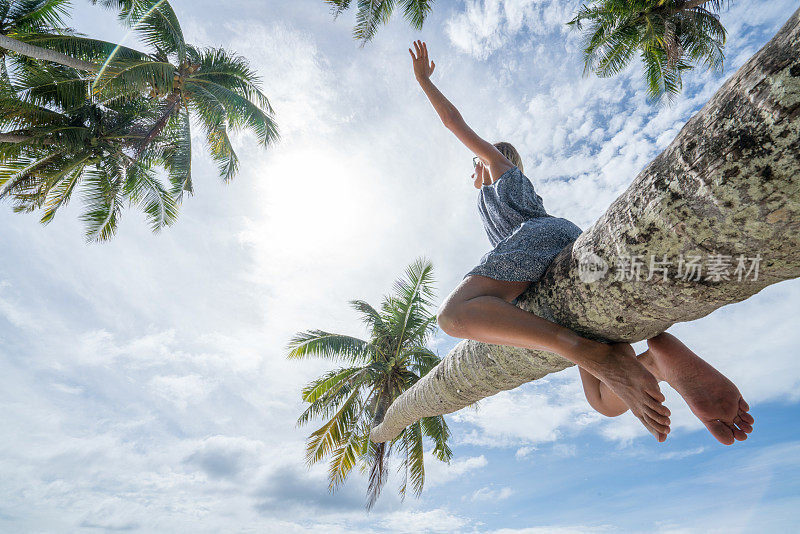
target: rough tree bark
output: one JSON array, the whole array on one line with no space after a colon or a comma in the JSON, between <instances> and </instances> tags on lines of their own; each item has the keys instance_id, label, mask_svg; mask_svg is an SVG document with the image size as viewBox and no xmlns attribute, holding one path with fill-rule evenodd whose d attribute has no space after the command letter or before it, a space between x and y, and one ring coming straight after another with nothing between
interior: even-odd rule
<instances>
[{"instance_id":1,"label":"rough tree bark","mask_svg":"<svg viewBox=\"0 0 800 534\"><path fill-rule=\"evenodd\" d=\"M698 319L723 306L745 300L771 284L800 276L800 9L765 47L749 60L684 127L669 147L650 163L598 221L558 255L542 279L533 285L518 302L518 307L570 328L586 337L604 342L637 342L661 333L675 323ZM372 430L371 439L380 443L394 438L404 427L421 418L454 412L483 398L570 367L573 363L553 353L467 341L461 342L427 375L393 402L382 423ZM714 254L730 255L729 280L708 278L705 269L697 281L676 277L679 258L698 254L706 267ZM672 262L666 281L660 273L651 280L618 280L617 272L625 258L638 255L647 263L642 272L647 275L651 256ZM591 252L609 263L605 277L593 282L584 282L579 275L580 257ZM740 254L760 267L756 281L754 272L740 281L732 273ZM760 263L750 260L760 254Z\"/></svg>"}]
</instances>

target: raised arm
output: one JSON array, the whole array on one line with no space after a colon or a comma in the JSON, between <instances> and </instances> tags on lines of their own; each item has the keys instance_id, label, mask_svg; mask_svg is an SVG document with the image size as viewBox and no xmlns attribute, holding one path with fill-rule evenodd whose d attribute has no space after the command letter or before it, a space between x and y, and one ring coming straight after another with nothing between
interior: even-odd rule
<instances>
[{"instance_id":1,"label":"raised arm","mask_svg":"<svg viewBox=\"0 0 800 534\"><path fill-rule=\"evenodd\" d=\"M409 49L412 58L415 77L444 124L462 143L488 166L493 180L495 180L513 165L495 146L481 138L466 124L457 108L443 95L430 79L436 64L429 61L426 43L420 41L414 41L415 53Z\"/></svg>"}]
</instances>

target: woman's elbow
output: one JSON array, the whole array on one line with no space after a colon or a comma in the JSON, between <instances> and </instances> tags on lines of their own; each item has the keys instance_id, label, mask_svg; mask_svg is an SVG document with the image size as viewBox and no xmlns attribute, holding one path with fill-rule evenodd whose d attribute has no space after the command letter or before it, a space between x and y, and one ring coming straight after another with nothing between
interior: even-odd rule
<instances>
[{"instance_id":1,"label":"woman's elbow","mask_svg":"<svg viewBox=\"0 0 800 534\"><path fill-rule=\"evenodd\" d=\"M455 113L451 113L446 115L442 117L442 121L445 127L450 130L454 130L457 126L463 120L460 115L461 114Z\"/></svg>"}]
</instances>

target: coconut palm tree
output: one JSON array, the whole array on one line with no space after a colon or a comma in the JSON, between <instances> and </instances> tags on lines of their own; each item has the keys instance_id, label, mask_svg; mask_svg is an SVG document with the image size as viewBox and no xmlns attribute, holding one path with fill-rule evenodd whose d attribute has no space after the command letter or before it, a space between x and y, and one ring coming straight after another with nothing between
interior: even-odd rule
<instances>
[{"instance_id":1,"label":"coconut palm tree","mask_svg":"<svg viewBox=\"0 0 800 534\"><path fill-rule=\"evenodd\" d=\"M0 132L0 198L25 193L16 199L18 211L29 211L41 206L52 181L43 178L38 196L31 196L31 181L42 175L40 166L36 166L23 176L18 173L63 143L62 122L102 117L99 123L86 127L93 131L104 121L114 123L114 153L122 160L113 167L135 176L142 174L155 179L153 172L162 167L168 174L169 184L166 188L174 198L156 211L152 202L144 204L154 230L175 221L173 206L185 193L193 191L191 171L191 116L195 117L204 131L208 148L224 180L229 181L238 171L238 159L230 139L230 133L245 129L255 132L262 147L274 143L279 136L269 101L259 88L260 80L244 58L222 49L203 49L185 43L178 19L168 2L161 0L100 0L92 2L120 10L120 19L138 33L154 52L147 53L75 35L53 28L48 34L43 26L18 26L14 37L16 75L6 77L3 105L8 114ZM89 222L88 235L93 239L107 239L114 235L119 216ZM37 123L30 123L30 105L38 105ZM88 196L93 199L110 198L106 192ZM55 4L57 0L29 0L30 4L48 2ZM60 25L61 20L53 16L45 22ZM43 222L51 220L54 214L46 210ZM55 87L48 75L57 76L59 88ZM134 111L137 115L124 118L120 114ZM60 56L81 60L77 65ZM18 44L33 49L20 52ZM100 218L104 210L91 209ZM53 120L48 129L42 121ZM62 98L67 90L70 98Z\"/></svg>"},{"instance_id":2,"label":"coconut palm tree","mask_svg":"<svg viewBox=\"0 0 800 534\"><path fill-rule=\"evenodd\" d=\"M32 64L20 72L16 87L6 82L0 85L0 129L11 131L0 138L0 174L0 198L13 198L15 212L27 212L42 209L41 223L51 222L58 209L67 204L80 183L87 207L81 217L87 228L87 239L108 240L115 234L123 204L140 205L155 232L175 221L177 211L175 197L156 175L156 166L171 168L186 159L169 135L160 136L137 160L133 155L148 133L149 124L157 117L157 110L150 101L141 98L118 102L111 106L101 106L86 99L89 80L77 78L75 69L58 65Z\"/></svg>"},{"instance_id":3,"label":"coconut palm tree","mask_svg":"<svg viewBox=\"0 0 800 534\"><path fill-rule=\"evenodd\" d=\"M227 182L238 172L238 157L228 136L231 132L246 128L255 133L260 144L265 147L279 139L278 130L272 116L273 110L266 96L259 88L260 80L244 58L218 48L199 48L186 43L177 17L169 3L162 0L91 0L96 4L118 9L121 22L132 27L146 43L157 51L145 60L137 58L114 58L114 66L100 73L92 87L101 102L117 99L122 95L149 92L150 96L160 100L161 113L151 127L140 149L146 146L170 124L184 137L183 144L190 145L192 138L187 114L193 114L202 125L207 142L207 148L218 165L221 177ZM191 192L191 177L186 174L182 189Z\"/></svg>"},{"instance_id":4,"label":"coconut palm tree","mask_svg":"<svg viewBox=\"0 0 800 534\"><path fill-rule=\"evenodd\" d=\"M670 102L681 90L683 71L693 69L695 64L703 64L711 71L722 71L726 33L717 15L726 0L597 0L592 5L582 5L574 19L567 23L577 29L582 29L587 24L583 48L585 65L584 74L591 72L604 77L615 75L624 69L638 52L644 64L648 96L652 102L661 101L665 95Z\"/></svg>"},{"instance_id":5,"label":"coconut palm tree","mask_svg":"<svg viewBox=\"0 0 800 534\"><path fill-rule=\"evenodd\" d=\"M447 443L450 431L442 416L423 418L402 431L389 443L376 444L369 441L370 429L381 422L388 407L395 398L414 384L439 362L439 357L424 345L436 327L436 316L429 311L433 294L433 266L422 258L406 267L405 278L395 281L393 294L384 297L379 311L362 300L349 302L369 328L369 339L363 340L355 337L318 330L310 330L297 334L288 345L288 358L322 357L343 364L308 384L302 391L302 399L310 404L297 421L301 426L316 418L323 418L325 423L308 437L306 459L310 466L329 455L329 489L334 490L342 484L352 469L358 464L364 472L369 471L367 509L373 506L388 476L388 460L393 451L400 457L399 470L403 472L404 481L399 491L404 498L408 483L417 496L422 492L424 481L423 436L430 438L434 443L433 456L447 463L453 455Z\"/></svg>"},{"instance_id":6,"label":"coconut palm tree","mask_svg":"<svg viewBox=\"0 0 800 534\"><path fill-rule=\"evenodd\" d=\"M368 0L366 1L359 1L356 15L357 21L353 31L353 37L361 42L362 47L373 38L379 26L388 23L398 3L396 0ZM403 11L404 16L415 29L421 30L425 20L432 8L434 0L401 0L398 5ZM331 7L331 11L335 18L350 7L352 0L325 0Z\"/></svg>"}]
</instances>

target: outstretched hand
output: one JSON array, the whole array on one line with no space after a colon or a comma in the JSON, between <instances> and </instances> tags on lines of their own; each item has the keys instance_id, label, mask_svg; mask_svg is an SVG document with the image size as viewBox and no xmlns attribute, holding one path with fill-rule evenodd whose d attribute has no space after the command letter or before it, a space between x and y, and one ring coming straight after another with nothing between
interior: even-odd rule
<instances>
[{"instance_id":1,"label":"outstretched hand","mask_svg":"<svg viewBox=\"0 0 800 534\"><path fill-rule=\"evenodd\" d=\"M413 68L416 80L429 79L435 68L435 62L429 62L427 47L425 42L419 40L414 42L416 54L409 48L409 52L411 55L413 62Z\"/></svg>"}]
</instances>

